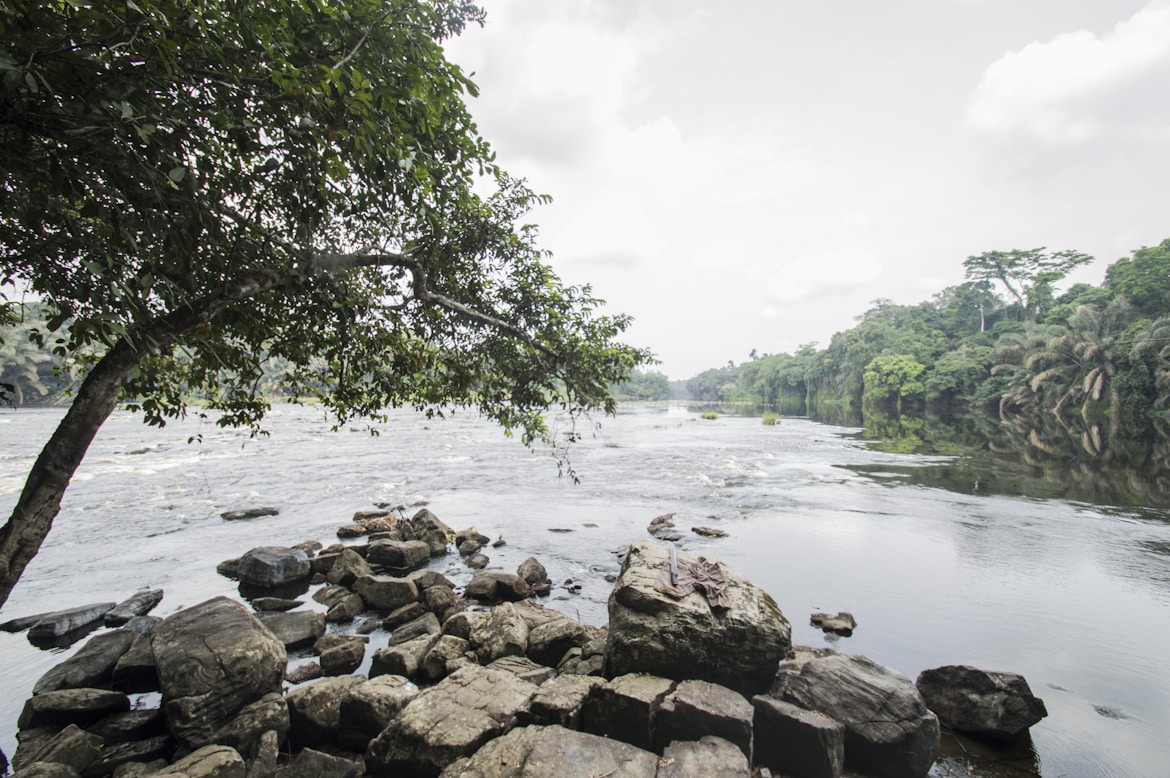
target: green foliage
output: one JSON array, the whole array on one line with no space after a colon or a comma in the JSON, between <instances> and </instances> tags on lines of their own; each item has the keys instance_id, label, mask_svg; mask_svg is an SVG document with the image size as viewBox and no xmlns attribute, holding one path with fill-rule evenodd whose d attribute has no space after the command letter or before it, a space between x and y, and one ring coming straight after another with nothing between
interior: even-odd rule
<instances>
[{"instance_id":1,"label":"green foliage","mask_svg":"<svg viewBox=\"0 0 1170 778\"><path fill-rule=\"evenodd\" d=\"M1075 251L1064 251L1048 252L1044 247L1029 250L992 251L967 258L964 262L967 278L973 281L999 281L1012 297L1022 316L1034 319L1052 302L1052 284L1063 278L1074 269L1092 261L1092 257Z\"/></svg>"},{"instance_id":2,"label":"green foliage","mask_svg":"<svg viewBox=\"0 0 1170 778\"><path fill-rule=\"evenodd\" d=\"M1142 248L1134 252L1132 257L1120 259L1109 267L1106 274L1105 286L1111 294L1124 296L1145 316L1156 317L1170 312L1170 239L1166 239L1159 246Z\"/></svg>"},{"instance_id":3,"label":"green foliage","mask_svg":"<svg viewBox=\"0 0 1170 778\"><path fill-rule=\"evenodd\" d=\"M701 418L704 420L718 420L718 414L714 412L708 411L701 414Z\"/></svg>"},{"instance_id":4,"label":"green foliage","mask_svg":"<svg viewBox=\"0 0 1170 778\"><path fill-rule=\"evenodd\" d=\"M63 356L128 348L137 363L125 382L125 393L153 424L184 414L190 394L203 395L225 424L257 425L267 409L265 363L281 365L278 383L295 397L316 397L341 420L405 404L431 413L446 405L470 405L531 441L547 434L542 411L555 404L574 414L593 409L614 410L607 388L649 360L649 354L616 341L630 319L597 315L601 303L588 287L566 286L553 274L523 217L533 205L547 201L501 171L464 104L477 88L443 53L443 41L482 19L482 11L465 0L241 3L224 0L142 0L126 2L0 4L0 293L30 292L44 304L47 320L33 336Z\"/></svg>"},{"instance_id":5,"label":"green foliage","mask_svg":"<svg viewBox=\"0 0 1170 778\"><path fill-rule=\"evenodd\" d=\"M619 401L665 401L671 399L672 395L671 383L668 377L660 372L636 370L632 373L627 380L619 384L611 384L610 389L611 394Z\"/></svg>"},{"instance_id":6,"label":"green foliage","mask_svg":"<svg viewBox=\"0 0 1170 778\"><path fill-rule=\"evenodd\" d=\"M766 426L777 426L780 422L779 417L774 413L765 413L762 418L762 423Z\"/></svg>"},{"instance_id":7,"label":"green foliage","mask_svg":"<svg viewBox=\"0 0 1170 778\"><path fill-rule=\"evenodd\" d=\"M911 356L903 353L877 356L867 364L864 371L865 401L879 403L892 401L900 412L904 400L914 400L923 396L926 388L920 379L926 368Z\"/></svg>"}]
</instances>

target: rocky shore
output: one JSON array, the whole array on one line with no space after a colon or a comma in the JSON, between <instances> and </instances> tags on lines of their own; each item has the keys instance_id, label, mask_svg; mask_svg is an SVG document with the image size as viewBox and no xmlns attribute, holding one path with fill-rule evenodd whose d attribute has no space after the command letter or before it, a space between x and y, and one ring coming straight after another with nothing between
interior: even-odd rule
<instances>
[{"instance_id":1,"label":"rocky shore","mask_svg":"<svg viewBox=\"0 0 1170 778\"><path fill-rule=\"evenodd\" d=\"M160 590L141 591L122 603L103 603L5 622L0 629L29 631L29 639L58 638L99 619L107 628L34 683L18 723L14 776L246 778L320 776L659 776L925 776L939 754L940 725L993 743L1010 741L1047 713L1021 676L955 665L923 671L916 682L863 656L793 647L789 623L771 596L719 561L677 552L659 539L630 545L609 598L609 624L586 626L538 602L551 585L543 564L529 557L515 573L487 569L491 539L473 530L455 532L426 508L407 519L400 510L363 512L337 531L341 543L256 548L220 565L219 572L238 580L241 598L218 597L160 619L147 615L163 598ZM474 572L463 587L431 568L432 559L457 553Z\"/></svg>"}]
</instances>

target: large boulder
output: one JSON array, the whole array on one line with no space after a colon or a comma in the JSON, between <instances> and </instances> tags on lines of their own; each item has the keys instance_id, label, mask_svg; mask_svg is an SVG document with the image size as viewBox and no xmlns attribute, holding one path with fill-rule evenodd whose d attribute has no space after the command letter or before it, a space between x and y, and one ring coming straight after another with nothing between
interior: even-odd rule
<instances>
[{"instance_id":1,"label":"large boulder","mask_svg":"<svg viewBox=\"0 0 1170 778\"><path fill-rule=\"evenodd\" d=\"M736 745L720 737L709 735L697 740L676 741L665 747L656 778L691 778L695 776L718 776L722 778L749 778L751 774L748 758Z\"/></svg>"},{"instance_id":2,"label":"large boulder","mask_svg":"<svg viewBox=\"0 0 1170 778\"><path fill-rule=\"evenodd\" d=\"M655 718L662 702L675 686L674 681L656 676L641 674L629 674L592 687L583 707L581 719L583 729L595 734L620 740L643 749L650 750L654 748L654 730Z\"/></svg>"},{"instance_id":3,"label":"large boulder","mask_svg":"<svg viewBox=\"0 0 1170 778\"><path fill-rule=\"evenodd\" d=\"M927 705L938 717L941 723L955 730L996 739L1008 739L1024 731L1048 715L1043 701L1033 695L1025 679L1017 673L988 671L961 665L951 665L923 671L918 677L916 685Z\"/></svg>"},{"instance_id":4,"label":"large boulder","mask_svg":"<svg viewBox=\"0 0 1170 778\"><path fill-rule=\"evenodd\" d=\"M417 603L419 599L419 592L414 582L408 579L391 576L372 575L361 577L354 582L354 591L360 595L368 607L384 613L388 613L408 604Z\"/></svg>"},{"instance_id":5,"label":"large boulder","mask_svg":"<svg viewBox=\"0 0 1170 778\"><path fill-rule=\"evenodd\" d=\"M768 690L779 664L791 649L791 627L770 595L721 563L701 560L679 551L677 555L679 569L711 570L713 576L722 578L721 606L712 606L710 598L696 590L679 598L661 590L670 585L670 555L667 547L648 542L632 544L609 600L609 621L606 661L607 673L612 676L634 673L647 673L678 680L695 679L721 684L748 696Z\"/></svg>"},{"instance_id":6,"label":"large boulder","mask_svg":"<svg viewBox=\"0 0 1170 778\"><path fill-rule=\"evenodd\" d=\"M753 698L754 759L756 763L769 768L774 774L800 776L804 778L842 778L844 766L844 726L839 722L821 713L810 711L771 696L761 695Z\"/></svg>"},{"instance_id":7,"label":"large boulder","mask_svg":"<svg viewBox=\"0 0 1170 778\"><path fill-rule=\"evenodd\" d=\"M912 682L904 676L861 655L833 654L808 660L798 671L786 674L782 681L782 698L807 710L820 712L837 720L845 726L844 755L846 768L889 778L909 778L926 775L939 752L939 723Z\"/></svg>"},{"instance_id":8,"label":"large boulder","mask_svg":"<svg viewBox=\"0 0 1170 778\"><path fill-rule=\"evenodd\" d=\"M419 687L403 676L383 675L354 687L341 699L339 713L339 742L342 747L363 752L372 740L380 734L405 706L419 694Z\"/></svg>"},{"instance_id":9,"label":"large boulder","mask_svg":"<svg viewBox=\"0 0 1170 778\"><path fill-rule=\"evenodd\" d=\"M427 544L430 556L441 556L446 554L448 538L452 535L452 529L426 508L421 508L410 520L410 526L415 538Z\"/></svg>"},{"instance_id":10,"label":"large boulder","mask_svg":"<svg viewBox=\"0 0 1170 778\"><path fill-rule=\"evenodd\" d=\"M708 735L716 737L737 747L742 753L745 765L752 757L753 720L754 710L751 703L740 694L725 687L707 681L681 681L659 706L655 719L654 734L655 751L661 752L674 741L697 741Z\"/></svg>"},{"instance_id":11,"label":"large boulder","mask_svg":"<svg viewBox=\"0 0 1170 778\"><path fill-rule=\"evenodd\" d=\"M136 633L126 630L116 630L94 636L71 657L47 671L33 686L33 695L68 688L100 687L110 680L117 662L127 652L134 641Z\"/></svg>"},{"instance_id":12,"label":"large boulder","mask_svg":"<svg viewBox=\"0 0 1170 778\"><path fill-rule=\"evenodd\" d=\"M417 775L436 775L451 763L462 757L469 756L490 740L506 732L525 708L537 687L506 672L470 665L450 675L438 684L425 690L415 697L370 745L366 752L366 765L369 774L374 776Z\"/></svg>"},{"instance_id":13,"label":"large boulder","mask_svg":"<svg viewBox=\"0 0 1170 778\"><path fill-rule=\"evenodd\" d=\"M251 549L239 558L236 574L241 583L265 589L282 587L310 578L311 568L307 554L299 549L272 546Z\"/></svg>"},{"instance_id":14,"label":"large boulder","mask_svg":"<svg viewBox=\"0 0 1170 778\"><path fill-rule=\"evenodd\" d=\"M341 702L350 692L366 682L366 678L360 675L328 678L314 684L291 691L286 698L289 711L290 723L289 740L298 748L323 746L335 743L339 734Z\"/></svg>"},{"instance_id":15,"label":"large boulder","mask_svg":"<svg viewBox=\"0 0 1170 778\"><path fill-rule=\"evenodd\" d=\"M171 732L183 747L197 749L209 743L214 732L229 721L245 706L270 693L280 692L287 659L284 645L240 603L224 597L217 597L168 617L154 629L151 636L163 703Z\"/></svg>"},{"instance_id":16,"label":"large boulder","mask_svg":"<svg viewBox=\"0 0 1170 778\"><path fill-rule=\"evenodd\" d=\"M131 700L123 693L101 689L80 688L52 691L31 697L26 701L16 724L22 730L44 727L63 727L73 723L83 727L108 715L129 710Z\"/></svg>"},{"instance_id":17,"label":"large boulder","mask_svg":"<svg viewBox=\"0 0 1170 778\"><path fill-rule=\"evenodd\" d=\"M480 621L470 635L470 645L476 652L481 664L486 665L504 656L524 656L527 650L529 631L527 622L512 603L504 603L493 608L486 619Z\"/></svg>"},{"instance_id":18,"label":"large boulder","mask_svg":"<svg viewBox=\"0 0 1170 778\"><path fill-rule=\"evenodd\" d=\"M498 571L477 570L463 592L466 598L491 603L506 601L515 602L525 599L531 595L531 587L526 581L517 575Z\"/></svg>"},{"instance_id":19,"label":"large boulder","mask_svg":"<svg viewBox=\"0 0 1170 778\"><path fill-rule=\"evenodd\" d=\"M369 545L367 552L367 560L369 564L383 567L398 573L404 574L422 567L429 561L431 549L424 541L406 541L384 540L374 542Z\"/></svg>"},{"instance_id":20,"label":"large boulder","mask_svg":"<svg viewBox=\"0 0 1170 778\"><path fill-rule=\"evenodd\" d=\"M653 754L619 741L554 726L531 726L516 729L504 736L490 742L469 759L453 764L441 774L443 778L544 778L551 775L560 778L654 778L658 769L658 758ZM714 775L723 773L687 773L687 775Z\"/></svg>"}]
</instances>

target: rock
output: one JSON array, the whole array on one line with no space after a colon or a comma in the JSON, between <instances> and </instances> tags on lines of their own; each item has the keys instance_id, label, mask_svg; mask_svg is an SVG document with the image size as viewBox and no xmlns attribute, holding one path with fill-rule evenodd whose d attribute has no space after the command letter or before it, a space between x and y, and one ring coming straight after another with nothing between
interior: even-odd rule
<instances>
[{"instance_id":1,"label":"rock","mask_svg":"<svg viewBox=\"0 0 1170 778\"><path fill-rule=\"evenodd\" d=\"M359 638L352 638L342 643L330 647L320 653L320 665L325 676L337 676L355 672L361 666L365 655L366 641Z\"/></svg>"},{"instance_id":2,"label":"rock","mask_svg":"<svg viewBox=\"0 0 1170 778\"><path fill-rule=\"evenodd\" d=\"M647 531L650 535L660 539L665 539L663 535L670 535L674 539L679 539L682 537L678 533L669 531L675 526L673 519L675 513L669 513L653 518L647 527Z\"/></svg>"},{"instance_id":3,"label":"rock","mask_svg":"<svg viewBox=\"0 0 1170 778\"><path fill-rule=\"evenodd\" d=\"M383 613L388 613L405 605L418 602L419 594L416 585L408 579L378 575L371 575L357 579L353 588L362 598L367 606Z\"/></svg>"},{"instance_id":4,"label":"rock","mask_svg":"<svg viewBox=\"0 0 1170 778\"><path fill-rule=\"evenodd\" d=\"M313 653L319 656L326 651L353 641L359 642L367 646L369 642L369 638L364 636L358 636L336 633L326 633L316 640L312 647Z\"/></svg>"},{"instance_id":5,"label":"rock","mask_svg":"<svg viewBox=\"0 0 1170 778\"><path fill-rule=\"evenodd\" d=\"M325 618L323 614L313 611L296 611L292 612L264 613L256 615L261 624L267 629L288 649L303 647L311 644L325 632Z\"/></svg>"},{"instance_id":6,"label":"rock","mask_svg":"<svg viewBox=\"0 0 1170 778\"><path fill-rule=\"evenodd\" d=\"M854 617L849 612L840 612L834 616L826 613L815 613L810 616L810 625L822 629L822 631L847 637L852 635L853 631L857 626Z\"/></svg>"},{"instance_id":7,"label":"rock","mask_svg":"<svg viewBox=\"0 0 1170 778\"><path fill-rule=\"evenodd\" d=\"M130 692L159 691L159 682L156 663L153 651L151 633L136 634L128 650L119 657L111 673L110 679L116 688Z\"/></svg>"},{"instance_id":8,"label":"rock","mask_svg":"<svg viewBox=\"0 0 1170 778\"><path fill-rule=\"evenodd\" d=\"M367 534L367 528L363 525L359 523L352 523L339 526L336 532L336 536L341 539L350 539L360 537Z\"/></svg>"},{"instance_id":9,"label":"rock","mask_svg":"<svg viewBox=\"0 0 1170 778\"><path fill-rule=\"evenodd\" d=\"M488 614L482 611L463 611L453 615L444 622L442 632L446 635L453 635L470 641L470 636L476 625L481 621L487 618Z\"/></svg>"},{"instance_id":10,"label":"rock","mask_svg":"<svg viewBox=\"0 0 1170 778\"><path fill-rule=\"evenodd\" d=\"M490 563L490 558L481 553L476 553L469 556L465 559L465 565L472 570L484 570Z\"/></svg>"},{"instance_id":11,"label":"rock","mask_svg":"<svg viewBox=\"0 0 1170 778\"><path fill-rule=\"evenodd\" d=\"M421 601L425 608L441 618L445 614L452 614L457 611L452 610L459 605L460 599L451 587L440 585L425 588L421 590Z\"/></svg>"},{"instance_id":12,"label":"rock","mask_svg":"<svg viewBox=\"0 0 1170 778\"><path fill-rule=\"evenodd\" d=\"M355 551L347 548L341 552L334 562L326 576L330 583L350 588L354 586L355 582L360 578L373 575L373 571L369 563Z\"/></svg>"},{"instance_id":13,"label":"rock","mask_svg":"<svg viewBox=\"0 0 1170 778\"><path fill-rule=\"evenodd\" d=\"M307 540L292 546L292 548L301 550L311 559L320 551L323 549L323 544L316 540Z\"/></svg>"},{"instance_id":14,"label":"rock","mask_svg":"<svg viewBox=\"0 0 1170 778\"><path fill-rule=\"evenodd\" d=\"M703 736L699 741L681 741L673 742L664 749L656 778L690 778L694 776L720 776L720 778L750 778L751 772L748 759L736 745L722 738L714 736Z\"/></svg>"},{"instance_id":15,"label":"rock","mask_svg":"<svg viewBox=\"0 0 1170 778\"><path fill-rule=\"evenodd\" d=\"M604 676L606 642L602 640L591 640L580 648L573 648L569 649L557 667L557 673L562 674L572 674L592 676Z\"/></svg>"},{"instance_id":16,"label":"rock","mask_svg":"<svg viewBox=\"0 0 1170 778\"><path fill-rule=\"evenodd\" d=\"M691 527L692 532L701 536L714 539L727 537L727 532L719 529L702 526Z\"/></svg>"},{"instance_id":17,"label":"rock","mask_svg":"<svg viewBox=\"0 0 1170 778\"><path fill-rule=\"evenodd\" d=\"M447 539L452 533L452 529L430 511L424 508L418 511L410 520L409 525L416 538L429 546L430 556L441 556L447 553Z\"/></svg>"},{"instance_id":18,"label":"rock","mask_svg":"<svg viewBox=\"0 0 1170 778\"><path fill-rule=\"evenodd\" d=\"M423 566L430 560L430 547L423 541L404 541L382 540L370 544L367 553L367 560L369 564L383 567L404 574Z\"/></svg>"},{"instance_id":19,"label":"rock","mask_svg":"<svg viewBox=\"0 0 1170 778\"><path fill-rule=\"evenodd\" d=\"M595 631L575 621L566 618L549 621L530 630L528 637L527 656L538 663L552 667L557 667L570 648L579 648L595 637Z\"/></svg>"},{"instance_id":20,"label":"rock","mask_svg":"<svg viewBox=\"0 0 1170 778\"><path fill-rule=\"evenodd\" d=\"M553 677L556 673L553 669L536 663L524 656L506 656L493 661L487 666L493 669L509 672L524 680L539 686Z\"/></svg>"},{"instance_id":21,"label":"rock","mask_svg":"<svg viewBox=\"0 0 1170 778\"><path fill-rule=\"evenodd\" d=\"M773 697L761 695L753 698L754 760L777 774L799 776L810 778L842 778L844 763L844 725L823 714L807 710Z\"/></svg>"},{"instance_id":22,"label":"rock","mask_svg":"<svg viewBox=\"0 0 1170 778\"><path fill-rule=\"evenodd\" d=\"M1042 700L1034 696L1026 680L1020 674L980 670L971 666L953 665L923 671L918 677L916 685L928 708L936 714L942 724L958 731L996 739L1008 739L1026 730L1048 714Z\"/></svg>"},{"instance_id":23,"label":"rock","mask_svg":"<svg viewBox=\"0 0 1170 778\"><path fill-rule=\"evenodd\" d=\"M524 656L527 650L529 630L526 621L513 604L505 603L492 609L486 618L478 623L470 636L470 644L477 655L481 664L485 665L503 656Z\"/></svg>"},{"instance_id":24,"label":"rock","mask_svg":"<svg viewBox=\"0 0 1170 778\"><path fill-rule=\"evenodd\" d=\"M738 747L746 761L752 759L752 745L754 709L751 703L740 694L725 687L703 681L681 681L663 700L656 713L654 728L654 751L661 752L674 741L698 741L706 735L715 736Z\"/></svg>"},{"instance_id":25,"label":"rock","mask_svg":"<svg viewBox=\"0 0 1170 778\"><path fill-rule=\"evenodd\" d=\"M442 778L544 778L548 776L559 778L654 778L658 769L658 758L653 754L621 742L555 726L518 728L488 743L470 758L453 765L442 773ZM719 773L691 773L690 775L723 775Z\"/></svg>"},{"instance_id":26,"label":"rock","mask_svg":"<svg viewBox=\"0 0 1170 778\"><path fill-rule=\"evenodd\" d=\"M837 720L845 726L844 752L846 768L881 776L908 778L926 775L937 756L939 748L939 725L937 717L929 710L915 686L908 678L865 657L858 655L834 654L809 660L795 673L789 676L783 690L783 699L807 710L820 712Z\"/></svg>"},{"instance_id":27,"label":"rock","mask_svg":"<svg viewBox=\"0 0 1170 778\"><path fill-rule=\"evenodd\" d=\"M209 742L214 732L233 718L245 706L272 692L279 692L287 660L285 648L242 604L223 597L217 597L168 617L152 633L152 643L168 726L179 744L187 748L199 748Z\"/></svg>"},{"instance_id":28,"label":"rock","mask_svg":"<svg viewBox=\"0 0 1170 778\"><path fill-rule=\"evenodd\" d=\"M120 627L135 617L144 615L148 613L161 602L165 592L161 589L148 589L136 593L123 602L118 604L104 615L104 624L108 627Z\"/></svg>"},{"instance_id":29,"label":"rock","mask_svg":"<svg viewBox=\"0 0 1170 778\"><path fill-rule=\"evenodd\" d=\"M277 765L281 740L281 735L272 729L261 735L255 758L247 760L247 771L246 778L274 778L277 774Z\"/></svg>"},{"instance_id":30,"label":"rock","mask_svg":"<svg viewBox=\"0 0 1170 778\"><path fill-rule=\"evenodd\" d=\"M259 612L284 612L298 607L304 604L301 600L276 597L256 597L251 599L250 603L255 610Z\"/></svg>"},{"instance_id":31,"label":"rock","mask_svg":"<svg viewBox=\"0 0 1170 778\"><path fill-rule=\"evenodd\" d=\"M429 588L437 586L443 586L451 589L455 589L455 584L443 574L435 570L427 569L421 569L412 572L405 577L415 583L417 589L421 592Z\"/></svg>"},{"instance_id":32,"label":"rock","mask_svg":"<svg viewBox=\"0 0 1170 778\"><path fill-rule=\"evenodd\" d=\"M454 534L454 542L457 548L467 543L471 543L481 547L485 546L491 542L489 537L481 533L473 527L468 529L460 530Z\"/></svg>"},{"instance_id":33,"label":"rock","mask_svg":"<svg viewBox=\"0 0 1170 778\"><path fill-rule=\"evenodd\" d=\"M411 641L376 651L373 655L370 671L370 678L382 675L401 675L413 681L420 680L420 672L423 659L437 640L437 636L424 635Z\"/></svg>"},{"instance_id":34,"label":"rock","mask_svg":"<svg viewBox=\"0 0 1170 778\"><path fill-rule=\"evenodd\" d=\"M622 572L609 599L609 627L606 654L607 672L614 675L643 672L681 680L692 679L707 680L733 689L747 696L769 689L778 663L790 650L790 626L770 595L720 563L730 608L714 610L704 595L696 591L678 600L654 588L664 564L669 566L669 554L665 547L646 542L632 545L623 564ZM679 551L678 561L695 564L700 561Z\"/></svg>"},{"instance_id":35,"label":"rock","mask_svg":"<svg viewBox=\"0 0 1170 778\"><path fill-rule=\"evenodd\" d=\"M466 539L458 544L457 549L458 553L465 558L473 555L480 551L483 546L483 544L473 539Z\"/></svg>"},{"instance_id":36,"label":"rock","mask_svg":"<svg viewBox=\"0 0 1170 778\"><path fill-rule=\"evenodd\" d=\"M608 737L612 737L646 750L653 750L653 722L659 706L675 686L675 682L665 678L643 674L627 674L593 687L582 711L582 730Z\"/></svg>"},{"instance_id":37,"label":"rock","mask_svg":"<svg viewBox=\"0 0 1170 778\"><path fill-rule=\"evenodd\" d=\"M107 744L113 744L146 739L166 734L166 722L159 709L136 709L128 711L112 714L87 727L87 731L98 736Z\"/></svg>"},{"instance_id":38,"label":"rock","mask_svg":"<svg viewBox=\"0 0 1170 778\"><path fill-rule=\"evenodd\" d=\"M314 576L319 575L327 576L345 548L335 551L326 551L317 556L310 559L310 568ZM352 550L361 555L362 547L353 547Z\"/></svg>"},{"instance_id":39,"label":"rock","mask_svg":"<svg viewBox=\"0 0 1170 778\"><path fill-rule=\"evenodd\" d=\"M531 588L525 580L516 575L497 571L477 570L463 592L468 598L490 603L505 601L515 602L524 599L530 595Z\"/></svg>"},{"instance_id":40,"label":"rock","mask_svg":"<svg viewBox=\"0 0 1170 778\"><path fill-rule=\"evenodd\" d=\"M270 693L240 710L236 716L214 734L214 742L232 747L246 760L250 761L256 758L262 749L262 739L267 732L275 732L279 743L288 736L291 726L289 708L284 697L277 693Z\"/></svg>"},{"instance_id":41,"label":"rock","mask_svg":"<svg viewBox=\"0 0 1170 778\"><path fill-rule=\"evenodd\" d=\"M126 630L134 632L141 635L146 635L152 632L157 625L162 622L161 618L154 616L145 615L133 617L121 627Z\"/></svg>"},{"instance_id":42,"label":"rock","mask_svg":"<svg viewBox=\"0 0 1170 778\"><path fill-rule=\"evenodd\" d=\"M531 700L527 716L520 723L545 726L557 725L576 730L581 728L581 712L585 701L594 687L605 682L599 678L571 674L556 676L541 685Z\"/></svg>"},{"instance_id":43,"label":"rock","mask_svg":"<svg viewBox=\"0 0 1170 778\"><path fill-rule=\"evenodd\" d=\"M517 567L517 574L532 586L550 581L546 568L534 557L529 557Z\"/></svg>"},{"instance_id":44,"label":"rock","mask_svg":"<svg viewBox=\"0 0 1170 778\"><path fill-rule=\"evenodd\" d=\"M257 507L237 511L233 511L221 513L221 518L228 521L233 521L277 515L279 514L279 509L270 507Z\"/></svg>"},{"instance_id":45,"label":"rock","mask_svg":"<svg viewBox=\"0 0 1170 778\"><path fill-rule=\"evenodd\" d=\"M506 540L501 536L491 543L491 547L495 548L499 548L507 545Z\"/></svg>"},{"instance_id":46,"label":"rock","mask_svg":"<svg viewBox=\"0 0 1170 778\"><path fill-rule=\"evenodd\" d=\"M434 775L460 757L469 756L489 740L503 734L525 708L536 687L507 673L476 666L465 666L434 686L419 693L370 745L366 752L366 765L370 775L391 776L397 773Z\"/></svg>"},{"instance_id":47,"label":"rock","mask_svg":"<svg viewBox=\"0 0 1170 778\"><path fill-rule=\"evenodd\" d=\"M272 546L251 549L239 558L236 575L242 583L264 589L270 589L289 585L308 579L312 573L308 557L302 550Z\"/></svg>"},{"instance_id":48,"label":"rock","mask_svg":"<svg viewBox=\"0 0 1170 778\"><path fill-rule=\"evenodd\" d=\"M312 596L313 600L327 607L331 607L352 594L350 590L344 586L338 585L328 585L320 588L315 591Z\"/></svg>"},{"instance_id":49,"label":"rock","mask_svg":"<svg viewBox=\"0 0 1170 778\"><path fill-rule=\"evenodd\" d=\"M341 699L339 717L339 743L343 748L363 752L371 741L383 731L392 719L398 715L405 706L419 694L419 687L405 677L394 675L382 675L354 687Z\"/></svg>"},{"instance_id":50,"label":"rock","mask_svg":"<svg viewBox=\"0 0 1170 778\"><path fill-rule=\"evenodd\" d=\"M174 751L174 744L169 736L164 735L151 738L121 743L103 748L99 751L96 759L85 769L81 771L83 778L94 778L109 775L124 764L149 762L170 757Z\"/></svg>"},{"instance_id":51,"label":"rock","mask_svg":"<svg viewBox=\"0 0 1170 778\"><path fill-rule=\"evenodd\" d=\"M346 596L331 606L325 614L325 623L350 623L365 610L365 603L359 594L347 594Z\"/></svg>"},{"instance_id":52,"label":"rock","mask_svg":"<svg viewBox=\"0 0 1170 778\"><path fill-rule=\"evenodd\" d=\"M12 620L0 626L4 631L17 632L28 628L30 640L42 640L55 638L90 627L96 622L100 622L116 603L99 603Z\"/></svg>"},{"instance_id":53,"label":"rock","mask_svg":"<svg viewBox=\"0 0 1170 778\"><path fill-rule=\"evenodd\" d=\"M64 727L70 724L86 726L110 714L130 710L130 700L125 694L109 690L86 688L77 688L46 692L27 699L17 722L21 730L47 726Z\"/></svg>"},{"instance_id":54,"label":"rock","mask_svg":"<svg viewBox=\"0 0 1170 778\"><path fill-rule=\"evenodd\" d=\"M59 732L49 738L33 752L28 755L27 763L54 763L67 766L78 773L82 772L97 760L103 746L101 738L80 728L75 724L70 724ZM18 769L17 775L23 775L26 769ZM25 763L24 754L21 763Z\"/></svg>"},{"instance_id":55,"label":"rock","mask_svg":"<svg viewBox=\"0 0 1170 778\"><path fill-rule=\"evenodd\" d=\"M308 681L324 677L324 673L319 663L315 661L311 661L288 669L285 674L285 680L289 683L295 685L303 684Z\"/></svg>"},{"instance_id":56,"label":"rock","mask_svg":"<svg viewBox=\"0 0 1170 778\"><path fill-rule=\"evenodd\" d=\"M401 625L394 630L388 644L392 646L410 641L422 636L438 636L442 630L437 617L432 613L425 613L423 616Z\"/></svg>"},{"instance_id":57,"label":"rock","mask_svg":"<svg viewBox=\"0 0 1170 778\"><path fill-rule=\"evenodd\" d=\"M307 748L300 752L292 762L281 771L281 778L356 778L359 774L356 764L351 760Z\"/></svg>"},{"instance_id":58,"label":"rock","mask_svg":"<svg viewBox=\"0 0 1170 778\"><path fill-rule=\"evenodd\" d=\"M80 778L80 774L70 766L63 764L51 762L36 762L14 774L13 778Z\"/></svg>"},{"instance_id":59,"label":"rock","mask_svg":"<svg viewBox=\"0 0 1170 778\"><path fill-rule=\"evenodd\" d=\"M325 679L310 686L298 688L288 693L285 699L288 705L290 720L289 740L297 748L324 746L336 742L339 730L341 701L356 687L366 682L363 676L345 676Z\"/></svg>"},{"instance_id":60,"label":"rock","mask_svg":"<svg viewBox=\"0 0 1170 778\"><path fill-rule=\"evenodd\" d=\"M422 660L420 667L420 672L423 678L431 682L436 682L448 675L448 667L450 662L463 656L472 649L468 640L450 635L442 635L436 640Z\"/></svg>"},{"instance_id":61,"label":"rock","mask_svg":"<svg viewBox=\"0 0 1170 778\"><path fill-rule=\"evenodd\" d=\"M411 602L392 611L381 621L381 627L386 630L392 632L396 627L415 620L425 615L427 611L424 605L420 602Z\"/></svg>"},{"instance_id":62,"label":"rock","mask_svg":"<svg viewBox=\"0 0 1170 778\"><path fill-rule=\"evenodd\" d=\"M231 558L219 563L216 568L217 573L228 578L237 578L240 558Z\"/></svg>"},{"instance_id":63,"label":"rock","mask_svg":"<svg viewBox=\"0 0 1170 778\"><path fill-rule=\"evenodd\" d=\"M201 748L157 772L150 773L151 778L246 778L246 765L241 756L231 747L222 745L209 745Z\"/></svg>"},{"instance_id":64,"label":"rock","mask_svg":"<svg viewBox=\"0 0 1170 778\"><path fill-rule=\"evenodd\" d=\"M130 647L136 634L122 629L93 636L74 655L47 671L33 686L33 695L55 690L71 688L99 687L105 685L111 678L117 662Z\"/></svg>"}]
</instances>

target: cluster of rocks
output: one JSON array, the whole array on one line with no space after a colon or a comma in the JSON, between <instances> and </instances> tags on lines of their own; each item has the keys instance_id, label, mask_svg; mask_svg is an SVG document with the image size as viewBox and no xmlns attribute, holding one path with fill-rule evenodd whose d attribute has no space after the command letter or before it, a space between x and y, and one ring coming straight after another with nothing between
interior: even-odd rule
<instances>
[{"instance_id":1,"label":"cluster of rocks","mask_svg":"<svg viewBox=\"0 0 1170 778\"><path fill-rule=\"evenodd\" d=\"M463 589L424 565L458 536L425 509L409 519L391 516L395 537L370 537L368 544L318 551L311 546L254 549L226 567L242 584L272 591L321 576L322 584L312 595L327 611L293 611L291 601L273 594L252 598L256 613L234 599L218 597L160 620L141 616L92 640L37 682L20 718L15 776L240 776L598 776L745 776L760 768L788 776L841 776L846 769L868 775L925 776L938 754L939 722L996 737L1020 732L1045 714L1021 677L946 667L924 673L917 683L864 657L792 648L789 624L770 595L725 566L646 542L631 545L609 600L608 626L585 626L530 599L534 583L548 582L544 568L531 559L515 574L478 569ZM661 582L679 562L719 568L720 598L698 591L682 596ZM331 632L328 627L357 620L357 632L386 630L389 644L371 653L367 674L353 674L367 661L368 635ZM131 692L159 691L162 706L132 710ZM308 646L318 661L290 669L289 652Z\"/></svg>"}]
</instances>

